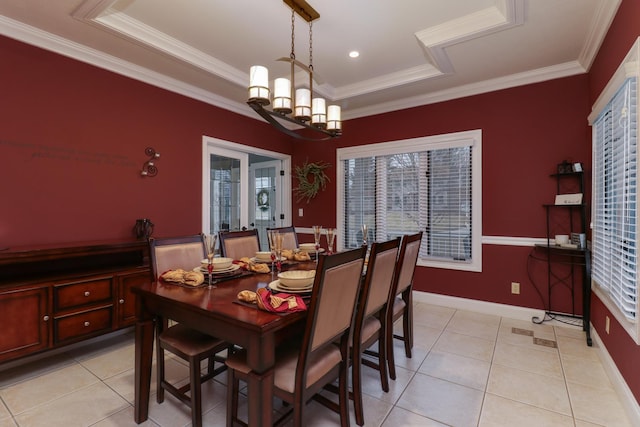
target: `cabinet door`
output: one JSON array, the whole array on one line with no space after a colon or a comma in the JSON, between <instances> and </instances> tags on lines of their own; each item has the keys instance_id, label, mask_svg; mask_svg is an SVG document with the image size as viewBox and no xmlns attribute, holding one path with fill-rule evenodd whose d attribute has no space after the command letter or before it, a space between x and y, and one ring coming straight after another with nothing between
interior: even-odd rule
<instances>
[{"instance_id":1,"label":"cabinet door","mask_svg":"<svg viewBox=\"0 0 640 427\"><path fill-rule=\"evenodd\" d=\"M131 291L132 286L138 286L149 282L151 277L149 270L142 271L118 276L118 290L117 313L118 327L124 327L134 324L136 320L136 301L135 296Z\"/></svg>"},{"instance_id":2,"label":"cabinet door","mask_svg":"<svg viewBox=\"0 0 640 427\"><path fill-rule=\"evenodd\" d=\"M2 329L0 343L0 362L25 355L48 348L50 336L50 324L48 312L49 286L19 290L6 290L0 291L0 324Z\"/></svg>"}]
</instances>

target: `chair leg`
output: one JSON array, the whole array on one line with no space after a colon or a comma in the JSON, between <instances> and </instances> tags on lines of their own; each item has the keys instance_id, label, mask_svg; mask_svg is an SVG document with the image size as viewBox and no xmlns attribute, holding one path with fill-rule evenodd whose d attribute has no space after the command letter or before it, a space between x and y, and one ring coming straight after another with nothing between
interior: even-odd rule
<instances>
[{"instance_id":1,"label":"chair leg","mask_svg":"<svg viewBox=\"0 0 640 427\"><path fill-rule=\"evenodd\" d=\"M390 316L387 320L386 325L385 336L386 356L389 373L389 378L396 381L395 360L394 356L393 327L393 320Z\"/></svg>"},{"instance_id":2,"label":"chair leg","mask_svg":"<svg viewBox=\"0 0 640 427\"><path fill-rule=\"evenodd\" d=\"M381 386L384 392L389 392L389 383L387 369L387 362L385 353L386 347L386 341L385 334L382 330L379 335L378 344L378 367L380 375L381 382Z\"/></svg>"},{"instance_id":3,"label":"chair leg","mask_svg":"<svg viewBox=\"0 0 640 427\"><path fill-rule=\"evenodd\" d=\"M354 343L352 350L352 380L353 396L354 408L356 423L360 426L364 425L363 403L362 398L362 358L361 345L358 343Z\"/></svg>"},{"instance_id":4,"label":"chair leg","mask_svg":"<svg viewBox=\"0 0 640 427\"><path fill-rule=\"evenodd\" d=\"M349 427L350 422L349 417L349 404L348 381L348 363L344 359L341 363L339 378L339 405L340 413L341 427Z\"/></svg>"},{"instance_id":5,"label":"chair leg","mask_svg":"<svg viewBox=\"0 0 640 427\"><path fill-rule=\"evenodd\" d=\"M239 379L235 375L235 370L228 368L227 371L227 408L226 427L233 427L238 414L238 401L239 383Z\"/></svg>"},{"instance_id":6,"label":"chair leg","mask_svg":"<svg viewBox=\"0 0 640 427\"><path fill-rule=\"evenodd\" d=\"M201 387L201 381L200 360L197 358L190 358L189 362L190 370L190 398L192 418L192 427L202 427L202 410Z\"/></svg>"},{"instance_id":7,"label":"chair leg","mask_svg":"<svg viewBox=\"0 0 640 427\"><path fill-rule=\"evenodd\" d=\"M413 338L413 314L412 299L411 288L409 288L403 296L406 306L403 315L403 337L405 349L405 353L407 358L412 358Z\"/></svg>"}]
</instances>

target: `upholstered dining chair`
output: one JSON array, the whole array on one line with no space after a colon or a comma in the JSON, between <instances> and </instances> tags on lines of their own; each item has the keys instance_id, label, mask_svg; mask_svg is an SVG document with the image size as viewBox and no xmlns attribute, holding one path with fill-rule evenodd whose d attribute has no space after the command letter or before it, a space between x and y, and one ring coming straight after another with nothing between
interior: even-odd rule
<instances>
[{"instance_id":1,"label":"upholstered dining chair","mask_svg":"<svg viewBox=\"0 0 640 427\"><path fill-rule=\"evenodd\" d=\"M240 231L219 231L219 242L221 254L222 256L237 260L243 257L254 257L256 252L260 251L260 247L258 231L256 228L252 230Z\"/></svg>"},{"instance_id":2,"label":"upholstered dining chair","mask_svg":"<svg viewBox=\"0 0 640 427\"><path fill-rule=\"evenodd\" d=\"M332 255L321 256L319 260L307 315L305 330L301 342L295 340L287 342L277 349L276 362L274 369L274 382L273 395L294 407L284 417L288 417L293 411L293 425L298 427L303 425L303 412L305 404L313 397L326 406L339 413L342 426L349 426L348 371L350 333L355 313L355 308L361 285L361 277L366 248L362 247ZM239 380L246 380L252 374L246 363L246 354L242 350L227 358L228 373L227 426L233 426L237 419L238 396ZM332 382L338 379L339 387L339 405L317 394L327 385Z\"/></svg>"},{"instance_id":3,"label":"upholstered dining chair","mask_svg":"<svg viewBox=\"0 0 640 427\"><path fill-rule=\"evenodd\" d=\"M388 307L400 245L400 237L392 240L380 243L376 242L371 245L367 268L356 311L353 330L353 339L351 356L352 370L352 389L356 422L361 427L364 423L364 414L362 394L362 365L366 365L379 371L381 383L383 391L388 392L389 388L386 354L386 327L391 325L386 325ZM375 343L378 342L378 349L375 353L364 351ZM377 362L362 356L368 354L377 358Z\"/></svg>"},{"instance_id":4,"label":"upholstered dining chair","mask_svg":"<svg viewBox=\"0 0 640 427\"><path fill-rule=\"evenodd\" d=\"M295 227L291 226L286 226L288 227L267 228L267 233L271 230L277 231L283 236L283 240L282 249L290 249L288 250L298 249L298 242L297 235L295 231Z\"/></svg>"},{"instance_id":5,"label":"upholstered dining chair","mask_svg":"<svg viewBox=\"0 0 640 427\"><path fill-rule=\"evenodd\" d=\"M403 235L395 272L394 282L390 298L391 298L387 315L387 360L389 368L389 377L395 381L396 378L393 338L398 339L404 342L405 353L407 358L412 358L413 336L413 301L412 297L413 279L422 239L423 231L412 235ZM393 324L401 317L403 318L403 330L402 335L394 334Z\"/></svg>"},{"instance_id":6,"label":"upholstered dining chair","mask_svg":"<svg viewBox=\"0 0 640 427\"><path fill-rule=\"evenodd\" d=\"M225 350L230 351L233 346L216 338L178 324L168 327L167 319L157 319L156 323L157 333L156 338L157 396L157 403L163 403L165 390L184 403L190 406L193 426L202 426L202 409L201 384L226 370L225 358L217 355ZM180 268L188 270L200 265L200 261L206 257L204 235L187 236L157 239L152 237L149 242L152 268L152 272L155 280L167 270ZM189 366L189 383L181 387L177 387L166 380L165 375L165 361L164 354L165 350L169 351L187 362ZM208 359L207 374L201 375L201 361ZM214 368L216 360L220 364L218 368Z\"/></svg>"}]
</instances>

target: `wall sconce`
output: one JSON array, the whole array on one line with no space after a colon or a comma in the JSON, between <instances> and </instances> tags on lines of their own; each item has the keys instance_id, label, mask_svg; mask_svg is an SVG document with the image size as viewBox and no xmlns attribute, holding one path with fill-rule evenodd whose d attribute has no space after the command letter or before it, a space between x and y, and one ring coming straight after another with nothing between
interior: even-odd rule
<instances>
[{"instance_id":1,"label":"wall sconce","mask_svg":"<svg viewBox=\"0 0 640 427\"><path fill-rule=\"evenodd\" d=\"M154 163L154 160L160 157L160 153L157 153L154 148L148 146L145 150L145 154L150 158L143 165L141 173L142 176L147 176L151 177L156 176L158 172L157 168Z\"/></svg>"}]
</instances>

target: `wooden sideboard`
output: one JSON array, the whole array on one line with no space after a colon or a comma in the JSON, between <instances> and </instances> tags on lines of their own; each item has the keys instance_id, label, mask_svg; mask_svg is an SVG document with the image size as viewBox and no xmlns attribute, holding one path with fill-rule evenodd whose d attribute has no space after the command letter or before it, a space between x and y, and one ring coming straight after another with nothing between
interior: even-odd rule
<instances>
[{"instance_id":1,"label":"wooden sideboard","mask_svg":"<svg viewBox=\"0 0 640 427\"><path fill-rule=\"evenodd\" d=\"M130 290L132 286L147 282L151 279L148 243L144 241L95 241L51 246L12 248L0 251L0 363L80 341L117 330L135 324L135 298Z\"/></svg>"}]
</instances>

